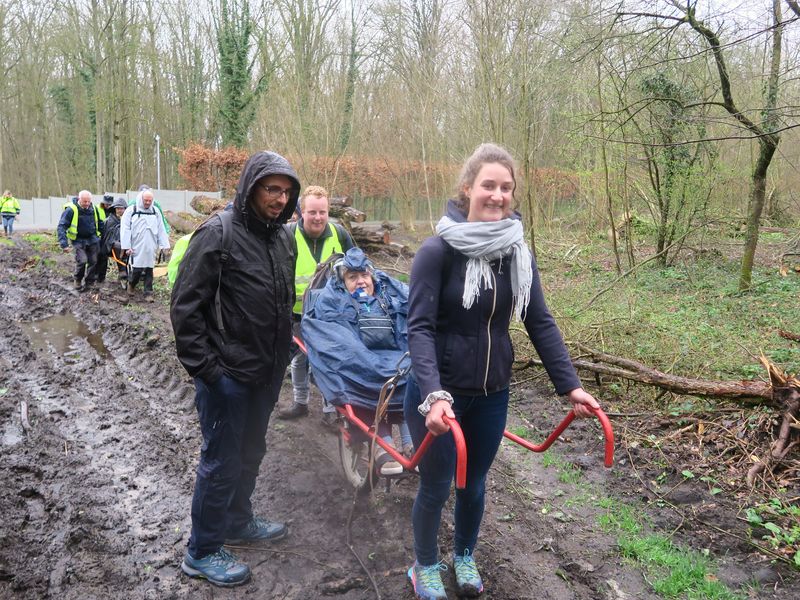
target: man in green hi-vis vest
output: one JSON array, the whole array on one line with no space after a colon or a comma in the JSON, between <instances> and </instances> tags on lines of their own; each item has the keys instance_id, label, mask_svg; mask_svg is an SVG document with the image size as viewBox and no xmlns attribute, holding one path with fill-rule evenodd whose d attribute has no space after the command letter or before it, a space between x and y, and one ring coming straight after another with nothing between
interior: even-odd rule
<instances>
[{"instance_id":1,"label":"man in green hi-vis vest","mask_svg":"<svg viewBox=\"0 0 800 600\"><path fill-rule=\"evenodd\" d=\"M347 231L341 225L329 223L329 196L327 190L319 186L308 186L300 199L301 218L291 226L295 243L296 255L295 283L296 301L293 310L293 333L299 337L299 326L302 313L302 296L319 264L335 253L343 253L354 246L353 240ZM304 353L295 347L291 365L291 372L293 391L293 401L291 407L278 413L278 419L292 419L308 415L309 389L308 360ZM323 400L323 423L333 426L335 422L335 408Z\"/></svg>"}]
</instances>

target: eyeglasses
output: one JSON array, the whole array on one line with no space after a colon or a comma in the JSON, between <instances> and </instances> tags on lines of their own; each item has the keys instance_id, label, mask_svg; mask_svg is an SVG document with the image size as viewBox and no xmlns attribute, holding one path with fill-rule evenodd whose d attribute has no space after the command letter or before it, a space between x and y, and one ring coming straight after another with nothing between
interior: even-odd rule
<instances>
[{"instance_id":1,"label":"eyeglasses","mask_svg":"<svg viewBox=\"0 0 800 600\"><path fill-rule=\"evenodd\" d=\"M273 200L279 199L278 198L285 193L287 200L289 199L292 188L284 188L280 186L273 185L267 186L264 185L259 182L258 184L267 194L268 199Z\"/></svg>"}]
</instances>

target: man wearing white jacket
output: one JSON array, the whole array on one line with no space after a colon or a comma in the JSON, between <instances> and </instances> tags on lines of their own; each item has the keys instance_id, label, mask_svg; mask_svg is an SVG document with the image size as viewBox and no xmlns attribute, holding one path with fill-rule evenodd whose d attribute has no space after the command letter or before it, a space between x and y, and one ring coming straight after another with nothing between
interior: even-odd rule
<instances>
[{"instance_id":1,"label":"man wearing white jacket","mask_svg":"<svg viewBox=\"0 0 800 600\"><path fill-rule=\"evenodd\" d=\"M136 203L126 208L121 220L120 239L123 254L129 258L129 280L127 288L128 298L132 297L139 280L143 279L145 301L153 302L153 270L156 260L156 255L159 249L168 251L170 247L168 235L164 226L161 212L153 205L154 197L152 191L148 189L141 192L137 198Z\"/></svg>"}]
</instances>

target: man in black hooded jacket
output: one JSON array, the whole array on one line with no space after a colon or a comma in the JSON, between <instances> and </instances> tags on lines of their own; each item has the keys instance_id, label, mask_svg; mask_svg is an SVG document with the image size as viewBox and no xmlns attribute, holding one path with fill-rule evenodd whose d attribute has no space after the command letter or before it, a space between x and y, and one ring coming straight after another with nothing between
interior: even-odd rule
<instances>
[{"instance_id":1,"label":"man in black hooded jacket","mask_svg":"<svg viewBox=\"0 0 800 600\"><path fill-rule=\"evenodd\" d=\"M220 217L211 217L193 235L185 253L172 293L170 312L179 359L196 384L195 398L203 439L192 504L192 531L181 569L190 576L204 578L219 586L235 586L248 581L251 569L223 548L223 544L243 544L277 540L287 535L287 526L254 516L250 500L266 448L265 437L270 415L275 405L289 356L294 295L294 253L292 239L284 225L295 210L300 187L296 173L285 158L272 152L259 152L248 159L240 177L232 211L224 227L232 226L227 259L223 261L223 224ZM218 290L220 309L215 308Z\"/></svg>"}]
</instances>

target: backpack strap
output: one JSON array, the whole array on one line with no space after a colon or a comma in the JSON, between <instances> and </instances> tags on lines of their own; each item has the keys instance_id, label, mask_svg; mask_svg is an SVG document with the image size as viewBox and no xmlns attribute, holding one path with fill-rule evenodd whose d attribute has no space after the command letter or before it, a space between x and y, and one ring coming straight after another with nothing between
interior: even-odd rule
<instances>
[{"instance_id":1,"label":"backpack strap","mask_svg":"<svg viewBox=\"0 0 800 600\"><path fill-rule=\"evenodd\" d=\"M220 269L218 279L218 284L215 296L215 311L218 327L223 340L225 339L225 330L222 316L220 292L222 272L230 256L230 252L232 245L233 224L232 221L233 216L232 211L222 211L217 214L222 226L222 241L220 257Z\"/></svg>"}]
</instances>

